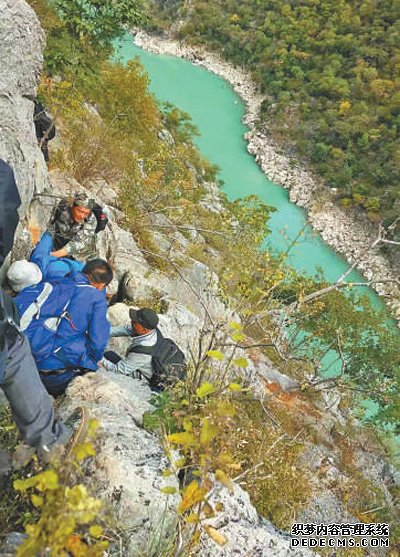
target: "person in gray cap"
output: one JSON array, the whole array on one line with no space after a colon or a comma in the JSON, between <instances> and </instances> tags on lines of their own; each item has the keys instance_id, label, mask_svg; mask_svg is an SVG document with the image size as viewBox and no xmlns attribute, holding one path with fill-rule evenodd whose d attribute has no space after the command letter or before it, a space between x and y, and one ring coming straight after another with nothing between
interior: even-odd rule
<instances>
[{"instance_id":1,"label":"person in gray cap","mask_svg":"<svg viewBox=\"0 0 400 557\"><path fill-rule=\"evenodd\" d=\"M157 328L159 320L157 313L148 308L144 308L137 310L130 308L129 313L131 323L127 325L117 326L111 327L110 337L129 337L133 340L124 359L113 351L106 351L100 365L110 371L141 379L139 378L145 377L149 382L153 374L152 357L151 353L143 353L135 352L134 349L138 347L155 347L158 339Z\"/></svg>"},{"instance_id":2,"label":"person in gray cap","mask_svg":"<svg viewBox=\"0 0 400 557\"><path fill-rule=\"evenodd\" d=\"M93 211L95 204L94 200L81 193L76 193L72 200L63 199L54 207L48 230L53 237L53 252L50 254L56 257L70 257L83 260L94 257L96 253L95 240L97 221Z\"/></svg>"}]
</instances>

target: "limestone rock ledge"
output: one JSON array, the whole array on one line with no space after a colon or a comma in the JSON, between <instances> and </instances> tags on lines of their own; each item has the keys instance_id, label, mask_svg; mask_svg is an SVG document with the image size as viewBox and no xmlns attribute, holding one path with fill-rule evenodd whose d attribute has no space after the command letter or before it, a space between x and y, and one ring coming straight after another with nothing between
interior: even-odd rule
<instances>
[{"instance_id":1,"label":"limestone rock ledge","mask_svg":"<svg viewBox=\"0 0 400 557\"><path fill-rule=\"evenodd\" d=\"M91 486L112 508L120 529L129 537L128 555L136 555L141 551L146 555L157 555L157 551L175 531L178 496L164 495L159 488L168 485L179 488L173 476L162 478L162 470L168 467L168 462L156 436L142 429L142 417L144 412L152 408L148 402L152 392L143 382L107 372L97 372L76 379L68 389L66 399L62 405L62 413L65 418L78 407L85 407L90 415L101 422L97 445L97 453L90 469ZM227 545L221 548L206 536L202 536L199 554L203 557L228 557L250 555L256 557L311 557L312 553L306 550L290 549L290 537L278 531L268 522L260 518L250 501L248 494L236 485L232 494L225 488L215 487L212 500L223 502L224 510L208 523L227 538ZM148 546L151 538L151 552Z\"/></svg>"}]
</instances>

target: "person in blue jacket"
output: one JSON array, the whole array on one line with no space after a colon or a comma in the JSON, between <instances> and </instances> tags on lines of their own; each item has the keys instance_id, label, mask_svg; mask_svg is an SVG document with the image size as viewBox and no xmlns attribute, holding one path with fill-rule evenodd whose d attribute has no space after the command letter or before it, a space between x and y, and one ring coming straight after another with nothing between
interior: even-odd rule
<instances>
[{"instance_id":1,"label":"person in blue jacket","mask_svg":"<svg viewBox=\"0 0 400 557\"><path fill-rule=\"evenodd\" d=\"M95 259L87 262L82 271L57 280L43 281L37 285L25 288L16 296L15 300L21 315L21 327L28 339L42 380L48 392L54 396L62 394L73 378L89 371L96 371L109 337L110 325L107 319L107 306L105 289L114 276L109 263L100 259ZM46 287L48 292L43 293Z\"/></svg>"},{"instance_id":2,"label":"person in blue jacket","mask_svg":"<svg viewBox=\"0 0 400 557\"><path fill-rule=\"evenodd\" d=\"M71 273L74 274L84 269L85 263L68 258L58 258L50 254L53 250L53 237L49 232L45 232L36 246L30 257L30 261L39 267L43 276L43 280L51 280L61 278Z\"/></svg>"},{"instance_id":3,"label":"person in blue jacket","mask_svg":"<svg viewBox=\"0 0 400 557\"><path fill-rule=\"evenodd\" d=\"M51 255L53 247L53 238L49 232L45 232L42 236L31 255L29 262L25 260L14 261L8 270L7 275L9 284L15 292L19 292L28 287L33 286L43 281L51 281L60 279L70 274L74 275L77 272L82 271L85 265L83 262L66 258L58 258Z\"/></svg>"},{"instance_id":4,"label":"person in blue jacket","mask_svg":"<svg viewBox=\"0 0 400 557\"><path fill-rule=\"evenodd\" d=\"M25 441L43 455L52 451L56 445L62 445L67 442L71 434L67 427L59 420L55 416L52 400L46 391L41 381L30 349L29 342L21 331L19 325L19 315L13 299L0 287L0 387L4 392L9 402L13 417ZM15 231L19 220L18 211L21 202L13 171L10 166L0 159L0 268L11 250L13 245ZM2 471L0 466L0 477Z\"/></svg>"}]
</instances>

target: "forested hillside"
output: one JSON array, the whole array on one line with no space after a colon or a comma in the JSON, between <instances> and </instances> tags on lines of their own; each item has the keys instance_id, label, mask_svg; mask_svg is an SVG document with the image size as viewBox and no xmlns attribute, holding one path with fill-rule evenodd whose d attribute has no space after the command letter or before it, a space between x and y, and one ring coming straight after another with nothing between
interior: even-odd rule
<instances>
[{"instance_id":1,"label":"forested hillside","mask_svg":"<svg viewBox=\"0 0 400 557\"><path fill-rule=\"evenodd\" d=\"M190 2L165 2L158 6L151 25L164 28L177 21L176 12L180 8L179 19L183 21L177 32L179 38L191 43L208 45L234 63L251 70L254 79L266 97L262 107L260 126L266 126L275 135L293 143L301 156L310 162L331 188L337 188L337 199L342 206L358 208L375 221L382 219L389 225L400 214L399 176L400 172L400 140L399 136L400 114L400 2L396 0L339 0L335 2L324 0L279 1L275 0L209 0Z\"/></svg>"},{"instance_id":2,"label":"forested hillside","mask_svg":"<svg viewBox=\"0 0 400 557\"><path fill-rule=\"evenodd\" d=\"M111 39L123 33L123 26L138 23L134 8L128 20L128 12L104 12L104 22L100 25L102 10L87 11L77 2L57 0L62 19L50 7L48 0L30 0L47 32L44 72L39 97L54 115L62 142L62 148L53 148L51 166L69 173L83 185L101 179L119 186L119 201L139 245L153 265L176 272L151 235L155 229L154 214L162 213L185 233L193 222L203 231L205 242L191 239L188 251L193 258L207 264L220 278L224 295L234 298L238 308L264 316L267 328L274 327L268 316L278 305L289 306L299 302L298 310L290 318L296 325L288 342L288 350L302 358L305 350L309 359L320 361L329 348L337 351L336 361L340 363L341 355L345 357L347 379L355 382L357 388L367 388L369 396L381 406L380 414L374 418L375 423L392 424L397 422L399 409L396 403L396 386L399 380L399 359L396 330L388 326L388 315L383 311L377 311L366 297L361 299L355 291L349 295L333 290L326 296L305 302L310 294L328 286L323 276L313 280L297 274L283 260L267 252L260 253L260 247L268 232L269 207L253 197L230 202L224 200L224 218L198 203L205 191L202 185L193 186L193 170L203 180L216 180L215 168L201 158L192 141L194 129L188 115L171 106L160 107L148 91L148 77L136 59L126 66L110 63L108 59L112 51ZM232 236L232 221L241 223ZM95 112L87 110L87 102L96 108ZM111 0L103 8L114 9ZM166 134L167 141L159 141Z\"/></svg>"}]
</instances>

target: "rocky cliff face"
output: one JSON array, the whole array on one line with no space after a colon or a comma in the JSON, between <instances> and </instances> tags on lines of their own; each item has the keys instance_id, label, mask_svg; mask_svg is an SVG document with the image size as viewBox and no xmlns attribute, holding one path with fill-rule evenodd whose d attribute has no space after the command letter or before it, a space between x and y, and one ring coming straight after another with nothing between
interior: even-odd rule
<instances>
[{"instance_id":1,"label":"rocky cliff face","mask_svg":"<svg viewBox=\"0 0 400 557\"><path fill-rule=\"evenodd\" d=\"M143 413L150 408L151 391L146 383L106 372L99 372L77 378L71 385L59 411L68 416L75 407L83 406L101 422L97 453L89 470L91 487L110 507L127 536L126 555L159 555L166 539L175 528L177 496L166 496L159 489L175 480L162 478L162 471L168 464L158 437L142 428ZM54 171L48 174L35 140L32 119L32 102L42 62L43 34L33 12L23 0L0 0L0 52L7 52L0 69L0 156L14 168L23 202L20 240L13 257L28 255L30 247L29 229L41 227L48 219L52 204L49 194L62 196L85 189L68 175ZM186 253L187 239L177 231L167 235L158 233L155 238L167 255L172 249L184 256L186 263L178 272L170 276L150 266L130 232L120 227L121 214L114 204L117 194L110 184L95 184L89 193L110 210L110 226L97 237L99 255L112 261L117 277L112 286L114 293L123 288L124 300L109 309L109 318L113 325L124 323L128 318L128 305L136 305L157 298L160 309L160 328L168 336L174 338L188 355L197 342L205 319L222 323L238 317L218 298L218 278L204 264L189 258ZM219 547L209 538L202 538L199 554L205 557L227 556L306 557L312 554L307 550L290 549L290 538L258 515L245 492L236 484L232 494L222 486L217 498L224 503L224 509L210 523L229 540L225 547ZM319 472L314 496L304 516L316 521L356 521L355 517L345 510L332 488L346 473L339 467L340 451L334 447L335 430L346 422L331 399L324 401L319 409L308 408L291 396L282 396L281 405L286 408L289 400L298 419L303 418L307 428L322 442L317 446L311 445L309 455L304 457L304 466ZM295 381L279 372L262 353L255 352L246 371L247 378L257 396L263 397L274 392L287 393L297 386ZM372 468L372 462L376 464L375 482L382 486L393 479L390 469L380 470L369 451L358 447L360 468ZM203 204L213 210L219 210L218 192L211 186ZM127 345L120 339L112 339L109 347L123 353ZM33 193L43 193L32 202ZM95 194L101 190L101 198Z\"/></svg>"},{"instance_id":2,"label":"rocky cliff face","mask_svg":"<svg viewBox=\"0 0 400 557\"><path fill-rule=\"evenodd\" d=\"M1 47L0 80L0 157L13 167L22 199L21 218L25 216L34 192L42 191L47 185L47 169L41 153L36 143L33 121L33 102L43 62L42 52L44 44L44 33L34 12L24 0L0 0L0 43Z\"/></svg>"},{"instance_id":3,"label":"rocky cliff face","mask_svg":"<svg viewBox=\"0 0 400 557\"><path fill-rule=\"evenodd\" d=\"M21 214L24 215L34 192L43 190L47 183L47 176L46 167L41 153L36 143L33 121L33 100L36 95L36 90L42 66L42 51L44 44L44 34L34 12L24 0L0 0L0 11L2 15L0 25L0 40L2 61L0 65L0 156L13 167L17 180L23 202Z\"/></svg>"}]
</instances>

